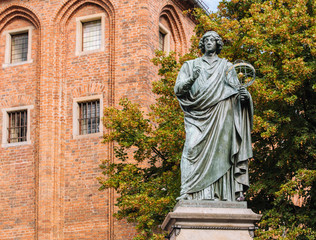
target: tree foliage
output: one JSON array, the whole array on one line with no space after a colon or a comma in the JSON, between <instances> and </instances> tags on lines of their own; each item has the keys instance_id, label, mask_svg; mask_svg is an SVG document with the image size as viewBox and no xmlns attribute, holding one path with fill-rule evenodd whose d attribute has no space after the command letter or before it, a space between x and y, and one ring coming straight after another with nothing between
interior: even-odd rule
<instances>
[{"instance_id":1,"label":"tree foliage","mask_svg":"<svg viewBox=\"0 0 316 240\"><path fill-rule=\"evenodd\" d=\"M315 3L311 0L225 0L220 3L218 12L207 16L199 9L190 12L197 20L195 34L192 38L192 46L189 53L179 58L175 53L165 56L160 51L152 62L160 67L159 72L160 79L153 83L153 92L158 95L156 102L152 105L148 114L141 112L140 106L125 99L120 102L121 108L106 108L104 123L107 128L112 129L105 137L104 142L116 141L115 151L117 160L113 163L105 161L102 165L105 177L100 179L101 189L112 187L120 193L117 203L119 210L116 215L119 219L124 218L135 223L139 234L135 239L163 239L158 227L176 202L175 198L179 195L180 179L179 166L184 138L183 114L173 93L173 88L178 71L184 61L196 57L200 54L197 47L199 39L207 30L217 31L223 38L225 44L220 57L226 57L230 62L239 59L246 60L256 67L257 75L256 82L248 89L253 97L255 109L253 136L254 158L250 162L250 188L247 193L248 204L254 211L263 213L263 217L256 234L258 239L316 239L316 208L315 204L316 164L316 117L315 34L316 30L314 13Z\"/></svg>"},{"instance_id":2,"label":"tree foliage","mask_svg":"<svg viewBox=\"0 0 316 240\"><path fill-rule=\"evenodd\" d=\"M180 176L179 165L185 136L183 122L183 114L173 92L173 88L177 74L181 65L176 59L175 52L166 57L161 51L153 61L155 65L160 65L159 74L161 76L160 80L153 83L153 91L157 96L156 103L151 106L148 115L141 111L139 105L126 99L121 100L119 109L114 107L106 108L104 112L104 123L107 128L112 129L105 137L104 142L116 141L115 151L116 159L115 164L105 160L101 166L106 177L100 178L101 190L112 186L121 196L116 200L119 211L115 214L118 219L126 218L128 222L136 223L136 228L140 234L134 239L165 239L158 226L163 222L164 218L174 205L179 194L180 186Z\"/></svg>"}]
</instances>

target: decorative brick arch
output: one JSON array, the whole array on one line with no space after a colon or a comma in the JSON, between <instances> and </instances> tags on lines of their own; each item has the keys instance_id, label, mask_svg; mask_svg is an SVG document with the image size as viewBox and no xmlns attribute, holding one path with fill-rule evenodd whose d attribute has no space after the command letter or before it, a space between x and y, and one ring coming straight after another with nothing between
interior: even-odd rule
<instances>
[{"instance_id":1,"label":"decorative brick arch","mask_svg":"<svg viewBox=\"0 0 316 240\"><path fill-rule=\"evenodd\" d=\"M73 98L77 98L85 96L90 96L90 92L91 93L97 94L95 93L101 94L105 91L105 87L103 84L97 83L90 83L88 84L82 85L74 87L71 94Z\"/></svg>"},{"instance_id":2,"label":"decorative brick arch","mask_svg":"<svg viewBox=\"0 0 316 240\"><path fill-rule=\"evenodd\" d=\"M6 25L12 20L15 18L19 17L28 21L32 23L36 29L40 29L41 24L39 19L33 10L32 10L28 7L20 5L10 5L5 8L0 10L0 33Z\"/></svg>"},{"instance_id":3,"label":"decorative brick arch","mask_svg":"<svg viewBox=\"0 0 316 240\"><path fill-rule=\"evenodd\" d=\"M56 31L57 55L59 55L63 51L62 46L65 46L65 30L67 23L76 12L78 10L85 6L94 5L100 8L104 11L107 16L109 22L110 30L110 37L109 41L110 45L110 61L109 70L111 74L108 85L109 89L108 99L108 103L113 106L114 102L114 76L115 76L114 72L115 50L114 52L115 46L115 14L114 7L109 0L88 0L84 1L78 0L66 0L62 5L56 13L53 21L56 25L55 31ZM62 71L62 61L65 59L59 58L59 62L57 67Z\"/></svg>"},{"instance_id":4,"label":"decorative brick arch","mask_svg":"<svg viewBox=\"0 0 316 240\"><path fill-rule=\"evenodd\" d=\"M34 104L34 102L33 97L25 95L12 95L14 96L9 96L5 98L3 99L5 100L0 101L0 106L1 108L6 107L6 108L11 107L22 106Z\"/></svg>"},{"instance_id":5,"label":"decorative brick arch","mask_svg":"<svg viewBox=\"0 0 316 240\"><path fill-rule=\"evenodd\" d=\"M32 24L34 28L38 30L37 49L36 53L38 58L36 65L37 71L36 78L33 80L36 81L36 89L39 89L40 76L41 66L41 23L35 12L28 6L22 5L11 4L0 10L0 32L2 32L9 23L15 19L19 18L24 20ZM34 100L34 96L21 95L13 96L9 96L2 102L0 102L0 107L16 106L33 104L37 101L39 101L39 97L38 92Z\"/></svg>"},{"instance_id":6,"label":"decorative brick arch","mask_svg":"<svg viewBox=\"0 0 316 240\"><path fill-rule=\"evenodd\" d=\"M52 22L54 22L54 32L55 56L57 60L54 64L55 72L54 78L56 81L57 89L66 89L67 73L66 67L67 58L66 54L67 50L67 25L72 18L79 10L84 8L84 7L93 5L104 11L109 25L109 37L108 41L109 45L109 63L108 67L109 75L107 82L101 83L89 83L76 86L69 91L59 93L61 94L60 98L62 102L69 103L72 99L87 96L91 96L91 94L96 94L106 96L107 105L114 105L115 63L115 14L114 7L110 1L111 0L66 0L55 13ZM109 221L109 230L106 239L113 239L114 233L114 221L113 217L114 209L114 189L108 189ZM114 159L113 143L109 143L104 146L107 148L108 157L113 163ZM67 111L66 104L63 104L60 111L65 112ZM62 135L58 144L61 145L64 140ZM55 127L61 129L65 126L59 125ZM60 206L60 211L62 211L63 206ZM108 94L104 94L106 88ZM61 165L64 163L60 162L58 163Z\"/></svg>"},{"instance_id":7,"label":"decorative brick arch","mask_svg":"<svg viewBox=\"0 0 316 240\"><path fill-rule=\"evenodd\" d=\"M64 27L67 22L76 11L84 5L93 4L101 8L107 13L110 20L111 28L114 28L114 16L115 16L114 12L114 8L111 2L106 0L107 1L99 0L88 0L84 1L78 0L68 0L66 1L65 1L61 8L57 11L55 15L54 22L55 22L62 27Z\"/></svg>"},{"instance_id":8,"label":"decorative brick arch","mask_svg":"<svg viewBox=\"0 0 316 240\"><path fill-rule=\"evenodd\" d=\"M16 95L10 94L4 96L0 102L0 108L4 108L21 107L29 109L32 105L32 113L28 119L32 122L32 126L28 125L28 132L32 131L32 142L30 155L25 158L29 159L32 166L30 171L34 171L33 177L35 190L34 195L29 196L30 198L34 196L34 203L37 203L39 195L37 189L39 179L38 175L39 149L39 132L40 127L39 123L40 107L40 86L42 63L41 59L42 45L42 22L37 13L29 6L21 4L9 4L5 7L0 9L0 32L2 33L9 24L16 20L21 20L25 21L32 26L34 35L34 30L36 30L37 38L35 43L36 53L36 62L32 62L32 66L28 64L27 68L34 69L34 75L32 75L32 79L34 86L34 91L26 93L24 92L20 92ZM38 228L38 222L34 220L38 218L38 204L35 204L34 209L35 213L34 214L35 218L32 222L34 221L34 228L36 232ZM1 136L5 136L3 131ZM2 119L4 119L4 115L2 115ZM5 126L2 122L3 126Z\"/></svg>"},{"instance_id":9,"label":"decorative brick arch","mask_svg":"<svg viewBox=\"0 0 316 240\"><path fill-rule=\"evenodd\" d=\"M184 53L184 52L187 48L187 43L183 26L179 16L174 6L169 4L163 7L160 13L159 18L164 17L167 19L170 25L171 29L171 33L173 36L175 41L176 49L174 49L180 53Z\"/></svg>"}]
</instances>

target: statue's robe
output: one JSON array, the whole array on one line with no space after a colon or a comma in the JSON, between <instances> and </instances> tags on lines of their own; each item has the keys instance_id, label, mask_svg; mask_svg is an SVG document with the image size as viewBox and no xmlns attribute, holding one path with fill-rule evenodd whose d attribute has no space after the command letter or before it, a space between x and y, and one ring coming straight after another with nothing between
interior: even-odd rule
<instances>
[{"instance_id":1,"label":"statue's robe","mask_svg":"<svg viewBox=\"0 0 316 240\"><path fill-rule=\"evenodd\" d=\"M249 98L246 102L241 102L238 92L235 86L239 84L236 74L230 74L226 77L226 71L233 65L226 60L215 56L211 58L204 56L193 60L185 62L180 71L175 86L175 93L184 112L184 118L186 134L186 138L181 161L181 191L179 199L203 199L235 201L237 193L245 191L249 187L248 170L248 159L252 157L251 136L253 109L251 95L247 92ZM193 69L200 68L200 74L192 86L193 73Z\"/></svg>"}]
</instances>

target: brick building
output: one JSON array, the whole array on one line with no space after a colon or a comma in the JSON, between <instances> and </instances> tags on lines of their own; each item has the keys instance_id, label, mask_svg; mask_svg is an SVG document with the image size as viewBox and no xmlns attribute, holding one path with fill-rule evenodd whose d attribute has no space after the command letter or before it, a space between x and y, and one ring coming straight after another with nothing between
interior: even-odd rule
<instances>
[{"instance_id":1,"label":"brick building","mask_svg":"<svg viewBox=\"0 0 316 240\"><path fill-rule=\"evenodd\" d=\"M133 226L113 218L115 194L112 190L99 192L96 177L100 175L99 162L103 159L114 159L111 144L101 144L103 129L100 118L104 106L117 105L120 98L125 97L140 103L145 107L154 100L151 91L151 82L157 78L157 70L150 61L154 56L154 51L159 48L167 51L172 50L182 53L187 50L194 26L193 20L188 16L183 16L182 11L202 3L192 0L0 0L0 137L1 141L0 152L0 239L110 239L131 239L134 233Z\"/></svg>"}]
</instances>

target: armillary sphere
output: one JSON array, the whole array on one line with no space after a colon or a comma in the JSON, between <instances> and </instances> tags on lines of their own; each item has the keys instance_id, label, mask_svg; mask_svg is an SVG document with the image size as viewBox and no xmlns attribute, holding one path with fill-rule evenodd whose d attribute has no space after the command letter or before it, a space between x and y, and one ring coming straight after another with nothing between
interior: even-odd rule
<instances>
[{"instance_id":1,"label":"armillary sphere","mask_svg":"<svg viewBox=\"0 0 316 240\"><path fill-rule=\"evenodd\" d=\"M234 62L233 66L230 67L226 72L226 78L229 82L232 85L237 88L243 87L247 87L253 84L254 81L256 76L255 73L255 69L251 64L246 62L242 60L238 60ZM232 83L230 80L234 76L238 78L239 82L239 84L237 85Z\"/></svg>"}]
</instances>

